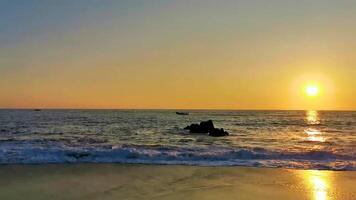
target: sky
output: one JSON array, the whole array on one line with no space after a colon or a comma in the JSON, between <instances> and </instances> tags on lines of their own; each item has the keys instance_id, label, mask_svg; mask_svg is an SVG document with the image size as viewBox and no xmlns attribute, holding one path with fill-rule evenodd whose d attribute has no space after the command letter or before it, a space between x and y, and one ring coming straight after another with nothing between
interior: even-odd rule
<instances>
[{"instance_id":1,"label":"sky","mask_svg":"<svg viewBox=\"0 0 356 200\"><path fill-rule=\"evenodd\" d=\"M174 0L0 0L0 108L120 108L157 109L297 109L356 110L356 0L268 0ZM316 85L319 90L318 96L307 96L304 90L307 85Z\"/></svg>"}]
</instances>

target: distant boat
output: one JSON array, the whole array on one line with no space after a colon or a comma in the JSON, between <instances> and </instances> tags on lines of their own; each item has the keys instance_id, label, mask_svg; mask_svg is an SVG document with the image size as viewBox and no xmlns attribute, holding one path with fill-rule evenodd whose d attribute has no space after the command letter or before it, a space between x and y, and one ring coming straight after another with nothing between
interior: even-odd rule
<instances>
[{"instance_id":1,"label":"distant boat","mask_svg":"<svg viewBox=\"0 0 356 200\"><path fill-rule=\"evenodd\" d=\"M189 113L185 112L176 112L177 115L189 115Z\"/></svg>"},{"instance_id":2,"label":"distant boat","mask_svg":"<svg viewBox=\"0 0 356 200\"><path fill-rule=\"evenodd\" d=\"M41 111L41 109L34 109L34 111Z\"/></svg>"}]
</instances>

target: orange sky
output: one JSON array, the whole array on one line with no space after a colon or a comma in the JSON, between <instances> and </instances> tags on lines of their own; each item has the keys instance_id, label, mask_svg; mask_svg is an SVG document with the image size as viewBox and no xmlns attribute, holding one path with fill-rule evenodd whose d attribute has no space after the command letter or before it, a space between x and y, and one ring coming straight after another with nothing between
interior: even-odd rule
<instances>
[{"instance_id":1,"label":"orange sky","mask_svg":"<svg viewBox=\"0 0 356 200\"><path fill-rule=\"evenodd\" d=\"M313 109L356 110L356 58L354 52L356 48L356 3L348 1L260 1L229 1L219 4L215 1L154 1L150 2L110 1L101 4L96 1L78 1L36 3L32 1L22 5L14 3L2 3L0 10L0 23L4 31L0 35L0 99L0 108L174 108L197 109ZM311 83L320 86L320 94L315 97L308 97L304 91L305 86Z\"/></svg>"}]
</instances>

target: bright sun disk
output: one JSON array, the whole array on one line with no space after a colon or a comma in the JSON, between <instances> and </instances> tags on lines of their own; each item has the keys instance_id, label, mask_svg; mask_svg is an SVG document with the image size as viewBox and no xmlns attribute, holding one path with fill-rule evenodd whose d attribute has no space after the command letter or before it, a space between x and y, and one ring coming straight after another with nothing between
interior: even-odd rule
<instances>
[{"instance_id":1,"label":"bright sun disk","mask_svg":"<svg viewBox=\"0 0 356 200\"><path fill-rule=\"evenodd\" d=\"M309 96L316 96L319 92L319 88L317 86L313 85L308 85L305 90L306 94Z\"/></svg>"}]
</instances>

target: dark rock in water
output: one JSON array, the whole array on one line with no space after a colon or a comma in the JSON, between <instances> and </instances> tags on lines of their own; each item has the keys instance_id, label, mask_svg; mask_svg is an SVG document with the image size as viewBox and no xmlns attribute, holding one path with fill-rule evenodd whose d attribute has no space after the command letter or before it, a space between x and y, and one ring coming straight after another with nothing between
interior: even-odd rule
<instances>
[{"instance_id":1,"label":"dark rock in water","mask_svg":"<svg viewBox=\"0 0 356 200\"><path fill-rule=\"evenodd\" d=\"M200 124L192 124L184 128L185 129L190 131L190 133L208 133L209 136L217 137L222 136L226 136L230 134L223 129L221 129L215 128L213 123L212 120L210 120L206 121L200 122Z\"/></svg>"},{"instance_id":2,"label":"dark rock in water","mask_svg":"<svg viewBox=\"0 0 356 200\"><path fill-rule=\"evenodd\" d=\"M34 111L39 112L37 111L41 111L41 109L34 109Z\"/></svg>"},{"instance_id":3,"label":"dark rock in water","mask_svg":"<svg viewBox=\"0 0 356 200\"><path fill-rule=\"evenodd\" d=\"M203 120L200 124L200 126L204 129L209 131L210 130L214 129L214 125L212 121L213 120L209 120L204 122Z\"/></svg>"},{"instance_id":4,"label":"dark rock in water","mask_svg":"<svg viewBox=\"0 0 356 200\"><path fill-rule=\"evenodd\" d=\"M214 126L212 121L210 120L206 121L204 121L199 124L191 124L191 125L184 128L185 129L190 130L191 133L209 133L209 129L210 130L214 129Z\"/></svg>"},{"instance_id":5,"label":"dark rock in water","mask_svg":"<svg viewBox=\"0 0 356 200\"><path fill-rule=\"evenodd\" d=\"M216 129L211 130L211 132L209 132L209 136L218 137L223 136L227 136L230 134L222 128L220 129L214 128Z\"/></svg>"}]
</instances>

